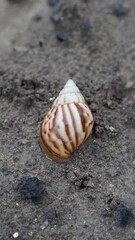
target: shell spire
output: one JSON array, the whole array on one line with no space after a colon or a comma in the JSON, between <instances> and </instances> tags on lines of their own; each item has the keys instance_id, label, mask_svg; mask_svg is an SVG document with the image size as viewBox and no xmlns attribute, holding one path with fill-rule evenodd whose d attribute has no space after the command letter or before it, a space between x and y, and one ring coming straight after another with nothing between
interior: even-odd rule
<instances>
[{"instance_id":1,"label":"shell spire","mask_svg":"<svg viewBox=\"0 0 135 240\"><path fill-rule=\"evenodd\" d=\"M90 110L85 102L84 98L80 92L79 88L76 85L72 79L69 79L63 88L54 102L51 109L45 117L42 124L40 134L39 142L42 149L46 156L50 159L55 160L58 162L66 162L73 152L77 149L79 145L87 139L92 129L94 123L92 115Z\"/></svg>"},{"instance_id":2,"label":"shell spire","mask_svg":"<svg viewBox=\"0 0 135 240\"><path fill-rule=\"evenodd\" d=\"M69 79L62 90L61 91L59 95L64 94L75 92L75 93L79 93L80 91L78 87L76 85L72 79Z\"/></svg>"},{"instance_id":3,"label":"shell spire","mask_svg":"<svg viewBox=\"0 0 135 240\"><path fill-rule=\"evenodd\" d=\"M80 92L79 88L76 85L72 79L69 79L62 90L60 91L59 95L54 102L53 107L55 104L55 106L60 104L80 102L85 103L85 102L84 98Z\"/></svg>"}]
</instances>

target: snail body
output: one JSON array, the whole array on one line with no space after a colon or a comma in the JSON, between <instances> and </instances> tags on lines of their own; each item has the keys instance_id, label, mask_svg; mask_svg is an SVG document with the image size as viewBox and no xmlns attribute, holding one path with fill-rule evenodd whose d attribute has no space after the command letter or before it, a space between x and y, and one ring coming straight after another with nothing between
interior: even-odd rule
<instances>
[{"instance_id":1,"label":"snail body","mask_svg":"<svg viewBox=\"0 0 135 240\"><path fill-rule=\"evenodd\" d=\"M47 158L63 163L67 161L72 154L78 147L79 145L87 139L92 129L94 123L93 118L91 112L89 108L85 102L84 98L80 92L80 91L76 85L73 80L69 79L64 87L61 91L56 99L53 104L52 107L42 122L40 134L39 141L40 146Z\"/></svg>"}]
</instances>

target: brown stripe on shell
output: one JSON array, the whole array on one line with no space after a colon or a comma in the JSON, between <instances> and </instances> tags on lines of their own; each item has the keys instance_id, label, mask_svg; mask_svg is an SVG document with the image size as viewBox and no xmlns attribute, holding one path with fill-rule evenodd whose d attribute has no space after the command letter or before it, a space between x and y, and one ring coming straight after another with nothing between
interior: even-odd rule
<instances>
[{"instance_id":1,"label":"brown stripe on shell","mask_svg":"<svg viewBox=\"0 0 135 240\"><path fill-rule=\"evenodd\" d=\"M78 145L78 140L79 142L78 138L78 134L77 131L76 122L74 116L74 115L70 106L70 104L67 104L67 106L69 110L71 117L73 125L75 135L76 141L76 148Z\"/></svg>"},{"instance_id":2,"label":"brown stripe on shell","mask_svg":"<svg viewBox=\"0 0 135 240\"><path fill-rule=\"evenodd\" d=\"M75 105L78 111L82 125L83 132L87 131L86 130L85 128L86 122L86 120L84 116L84 112L82 107L81 107L79 103L75 103Z\"/></svg>"},{"instance_id":3,"label":"brown stripe on shell","mask_svg":"<svg viewBox=\"0 0 135 240\"><path fill-rule=\"evenodd\" d=\"M40 136L43 143L45 147L50 153L50 154L54 155L53 154L59 157L60 156L56 154L49 146L46 142L43 136L42 131L43 131L41 126L41 129Z\"/></svg>"},{"instance_id":4,"label":"brown stripe on shell","mask_svg":"<svg viewBox=\"0 0 135 240\"><path fill-rule=\"evenodd\" d=\"M90 126L93 125L94 121L92 120L86 128L86 133L84 139L84 141L87 139Z\"/></svg>"},{"instance_id":5,"label":"brown stripe on shell","mask_svg":"<svg viewBox=\"0 0 135 240\"><path fill-rule=\"evenodd\" d=\"M91 126L87 125L89 126L86 125L89 117L90 117L89 114L86 116L85 115L85 110L79 103L75 103L76 106L79 111L79 113L81 120L83 131L84 132L85 132L84 140L82 141L85 141L86 140L88 136L89 128ZM87 105L82 105L86 108L87 108Z\"/></svg>"},{"instance_id":6,"label":"brown stripe on shell","mask_svg":"<svg viewBox=\"0 0 135 240\"><path fill-rule=\"evenodd\" d=\"M61 105L62 114L63 116L63 120L65 128L66 133L69 140L71 144L73 151L76 147L74 145L70 132L69 126L68 122L66 118L66 112L64 108L64 105Z\"/></svg>"},{"instance_id":7,"label":"brown stripe on shell","mask_svg":"<svg viewBox=\"0 0 135 240\"><path fill-rule=\"evenodd\" d=\"M53 144L56 149L59 150L59 145L55 142L57 141L52 140L51 135L50 133L53 132L53 128L50 127L50 121L49 123L49 127L48 136L49 142ZM57 154L57 153L56 152L56 154Z\"/></svg>"},{"instance_id":8,"label":"brown stripe on shell","mask_svg":"<svg viewBox=\"0 0 135 240\"><path fill-rule=\"evenodd\" d=\"M53 150L52 149L49 145L49 144L48 145L43 137L42 135L42 139L45 145L45 146L52 155L59 157L61 157L60 154L59 154ZM57 146L56 142L51 139L50 130L51 132L50 123L49 121L49 125L48 128L49 126L49 131L48 135L49 143L51 143L53 144L56 149L59 149L58 144ZM45 129L45 124L44 127Z\"/></svg>"},{"instance_id":9,"label":"brown stripe on shell","mask_svg":"<svg viewBox=\"0 0 135 240\"><path fill-rule=\"evenodd\" d=\"M71 154L71 152L69 148L67 146L64 140L58 132L57 130L54 130L54 133L58 139L60 139L62 143L65 150L66 155L67 154Z\"/></svg>"},{"instance_id":10,"label":"brown stripe on shell","mask_svg":"<svg viewBox=\"0 0 135 240\"><path fill-rule=\"evenodd\" d=\"M88 133L89 131L90 126L92 130L92 125L94 124L94 120L91 120L91 121L87 127L88 131L86 132ZM84 141L87 139L88 135L88 134L87 134L84 139ZM91 133L91 130L90 131Z\"/></svg>"},{"instance_id":11,"label":"brown stripe on shell","mask_svg":"<svg viewBox=\"0 0 135 240\"><path fill-rule=\"evenodd\" d=\"M54 113L54 116L52 122L52 127L54 128L56 125L56 121L58 113L58 107Z\"/></svg>"},{"instance_id":12,"label":"brown stripe on shell","mask_svg":"<svg viewBox=\"0 0 135 240\"><path fill-rule=\"evenodd\" d=\"M46 116L44 120L44 127L45 125L51 117L52 114L55 107L54 105L50 110Z\"/></svg>"},{"instance_id":13,"label":"brown stripe on shell","mask_svg":"<svg viewBox=\"0 0 135 240\"><path fill-rule=\"evenodd\" d=\"M84 138L83 142L84 141L87 139L89 130L89 125L85 127L87 128L86 129Z\"/></svg>"},{"instance_id":14,"label":"brown stripe on shell","mask_svg":"<svg viewBox=\"0 0 135 240\"><path fill-rule=\"evenodd\" d=\"M58 131L54 129L56 129L56 127L54 127L55 125L54 126L53 124L53 128L50 128L50 122L49 125L49 132L54 132L53 133L53 135L54 133L57 138L59 135L61 142L62 140L62 142L64 147L68 152L65 151L66 154L71 154L70 150L68 149L64 141L64 140L61 139L63 138L56 132ZM57 144L57 142L52 140L51 138L51 134L49 133L48 134L49 142L53 144L56 149L60 152L59 144ZM62 156L56 152L55 152L52 150L55 154L56 155L60 157ZM56 119L54 122L55 123Z\"/></svg>"},{"instance_id":15,"label":"brown stripe on shell","mask_svg":"<svg viewBox=\"0 0 135 240\"><path fill-rule=\"evenodd\" d=\"M59 150L59 145L55 142L57 141L52 140L51 135L52 134L48 133L48 138L50 143L52 143L54 147L58 150ZM48 130L51 131L51 130L52 129Z\"/></svg>"},{"instance_id":16,"label":"brown stripe on shell","mask_svg":"<svg viewBox=\"0 0 135 240\"><path fill-rule=\"evenodd\" d=\"M57 130L57 123L56 122L58 114L58 107L54 113L54 116L52 124L53 128L53 132L56 136L59 140L60 139L64 147L67 152L65 153L70 154L71 154L71 151L70 150L65 143L64 139L62 137L58 131Z\"/></svg>"},{"instance_id":17,"label":"brown stripe on shell","mask_svg":"<svg viewBox=\"0 0 135 240\"><path fill-rule=\"evenodd\" d=\"M54 102L52 106L53 108L57 106L59 99L59 97L57 97Z\"/></svg>"},{"instance_id":18,"label":"brown stripe on shell","mask_svg":"<svg viewBox=\"0 0 135 240\"><path fill-rule=\"evenodd\" d=\"M40 146L45 154L50 158L55 160L59 162L65 162L65 158L66 160L71 154L70 152L70 154L66 152L65 153L70 155L68 156L60 156L62 155L55 152L55 151L50 148L50 147L46 142L43 136L42 132L44 132L44 129L42 127L41 125L40 138L39 140Z\"/></svg>"}]
</instances>

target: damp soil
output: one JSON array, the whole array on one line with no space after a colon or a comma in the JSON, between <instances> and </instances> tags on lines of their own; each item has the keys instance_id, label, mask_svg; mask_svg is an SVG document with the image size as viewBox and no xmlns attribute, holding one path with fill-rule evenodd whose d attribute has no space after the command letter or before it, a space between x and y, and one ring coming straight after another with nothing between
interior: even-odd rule
<instances>
[{"instance_id":1,"label":"damp soil","mask_svg":"<svg viewBox=\"0 0 135 240\"><path fill-rule=\"evenodd\" d=\"M1 171L0 178L0 240L18 239L22 240L59 240L135 240L135 120L135 1L93 0L74 1L16 0L0 0L0 7L0 167ZM54 99L69 78L72 78L80 89L93 113L95 124L91 135L86 142L79 147L67 163L60 164L46 159L39 146L38 142L40 127L44 116L50 108Z\"/></svg>"}]
</instances>

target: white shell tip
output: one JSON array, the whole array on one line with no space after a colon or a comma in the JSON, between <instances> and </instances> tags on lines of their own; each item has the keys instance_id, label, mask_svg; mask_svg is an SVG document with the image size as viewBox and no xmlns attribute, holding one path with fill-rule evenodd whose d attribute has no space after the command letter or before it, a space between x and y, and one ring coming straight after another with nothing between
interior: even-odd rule
<instances>
[{"instance_id":1,"label":"white shell tip","mask_svg":"<svg viewBox=\"0 0 135 240\"><path fill-rule=\"evenodd\" d=\"M73 92L77 92L75 93L79 92L79 89L78 88L72 79L69 79L62 90L61 91L59 95L64 94L72 93Z\"/></svg>"},{"instance_id":2,"label":"white shell tip","mask_svg":"<svg viewBox=\"0 0 135 240\"><path fill-rule=\"evenodd\" d=\"M69 87L73 86L77 86L76 85L72 79L69 79L66 84L65 86L67 87L71 86Z\"/></svg>"}]
</instances>

